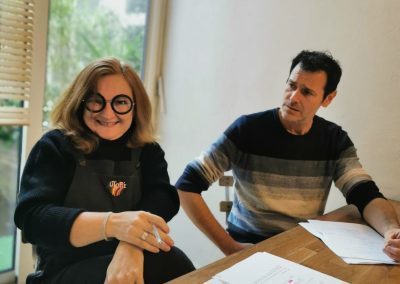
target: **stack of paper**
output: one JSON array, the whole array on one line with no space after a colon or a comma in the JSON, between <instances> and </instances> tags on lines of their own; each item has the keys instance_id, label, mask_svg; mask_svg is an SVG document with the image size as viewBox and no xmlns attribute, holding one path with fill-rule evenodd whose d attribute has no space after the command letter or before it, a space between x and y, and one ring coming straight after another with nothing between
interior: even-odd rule
<instances>
[{"instance_id":1,"label":"stack of paper","mask_svg":"<svg viewBox=\"0 0 400 284\"><path fill-rule=\"evenodd\" d=\"M389 264L399 264L386 255L383 251L384 243L384 238L371 228L368 226L360 224L339 222L308 220L310 223L300 223L304 228L314 235L322 240L332 251L343 259L346 263L355 264L376 264L380 263Z\"/></svg>"},{"instance_id":2,"label":"stack of paper","mask_svg":"<svg viewBox=\"0 0 400 284\"><path fill-rule=\"evenodd\" d=\"M228 284L304 284L343 284L347 283L338 279L293 262L287 260L265 252L258 252L227 269L215 275L211 280L206 282L208 284L217 284L221 283Z\"/></svg>"}]
</instances>

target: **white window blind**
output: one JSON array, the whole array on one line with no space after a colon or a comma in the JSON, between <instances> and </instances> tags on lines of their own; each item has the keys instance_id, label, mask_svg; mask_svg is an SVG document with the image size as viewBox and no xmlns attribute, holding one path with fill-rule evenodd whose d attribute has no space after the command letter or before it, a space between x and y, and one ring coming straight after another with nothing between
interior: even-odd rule
<instances>
[{"instance_id":1,"label":"white window blind","mask_svg":"<svg viewBox=\"0 0 400 284\"><path fill-rule=\"evenodd\" d=\"M31 79L32 47L33 33L33 20L34 0L1 0L0 3L0 125L27 125L29 121L28 116L28 107L30 91Z\"/></svg>"}]
</instances>

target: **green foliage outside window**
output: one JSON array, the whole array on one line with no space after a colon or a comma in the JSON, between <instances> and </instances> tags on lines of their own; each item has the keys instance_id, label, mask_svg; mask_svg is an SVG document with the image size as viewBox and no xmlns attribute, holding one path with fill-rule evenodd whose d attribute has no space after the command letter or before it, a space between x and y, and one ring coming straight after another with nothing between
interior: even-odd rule
<instances>
[{"instance_id":1,"label":"green foliage outside window","mask_svg":"<svg viewBox=\"0 0 400 284\"><path fill-rule=\"evenodd\" d=\"M145 31L145 18L147 10L147 0L141 0L113 1L112 5L102 5L106 1L90 0L52 0L50 4L50 10L47 65L47 83L45 95L43 125L48 126L49 115L57 99L69 85L81 69L94 59L106 56L113 56L131 64L140 74L142 65ZM123 4L123 15L110 8L114 5L120 5Z\"/></svg>"}]
</instances>

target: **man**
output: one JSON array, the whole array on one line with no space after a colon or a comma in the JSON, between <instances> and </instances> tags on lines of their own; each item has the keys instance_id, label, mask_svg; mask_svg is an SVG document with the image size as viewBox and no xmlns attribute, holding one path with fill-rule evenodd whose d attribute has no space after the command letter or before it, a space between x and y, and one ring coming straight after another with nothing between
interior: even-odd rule
<instances>
[{"instance_id":1,"label":"man","mask_svg":"<svg viewBox=\"0 0 400 284\"><path fill-rule=\"evenodd\" d=\"M372 179L364 170L359 162L355 147L345 131L339 126L315 115L320 107L328 107L336 95L336 89L342 73L339 63L328 54L316 51L302 51L293 59L286 85L282 104L280 108L239 117L209 149L201 154L199 158L189 163L176 185L184 210L197 227L204 233L227 255L240 250L250 243L255 243L293 227L299 222L323 214L332 180L340 190L348 203L357 206L365 220L385 238L384 252L396 260L400 261L400 225L393 207L383 196ZM201 196L201 192L205 190L228 170L232 170L235 180L234 203L228 218L227 233L212 214Z\"/></svg>"}]
</instances>

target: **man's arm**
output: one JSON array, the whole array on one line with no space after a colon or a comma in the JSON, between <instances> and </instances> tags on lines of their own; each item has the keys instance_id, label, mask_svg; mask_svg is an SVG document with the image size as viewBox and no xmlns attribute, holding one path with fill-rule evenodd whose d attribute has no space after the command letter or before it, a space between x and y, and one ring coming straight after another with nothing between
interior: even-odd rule
<instances>
[{"instance_id":1,"label":"man's arm","mask_svg":"<svg viewBox=\"0 0 400 284\"><path fill-rule=\"evenodd\" d=\"M400 261L400 224L398 219L397 214L390 202L385 199L381 198L375 198L367 204L363 211L363 216L366 221L382 235L385 237L386 243L384 249L385 253L395 260Z\"/></svg>"},{"instance_id":2,"label":"man's arm","mask_svg":"<svg viewBox=\"0 0 400 284\"><path fill-rule=\"evenodd\" d=\"M178 193L181 201L181 205L188 216L197 227L226 255L229 255L242 249L247 245L235 241L225 230L219 223L213 215L201 195L197 193L187 192L178 189Z\"/></svg>"}]
</instances>

